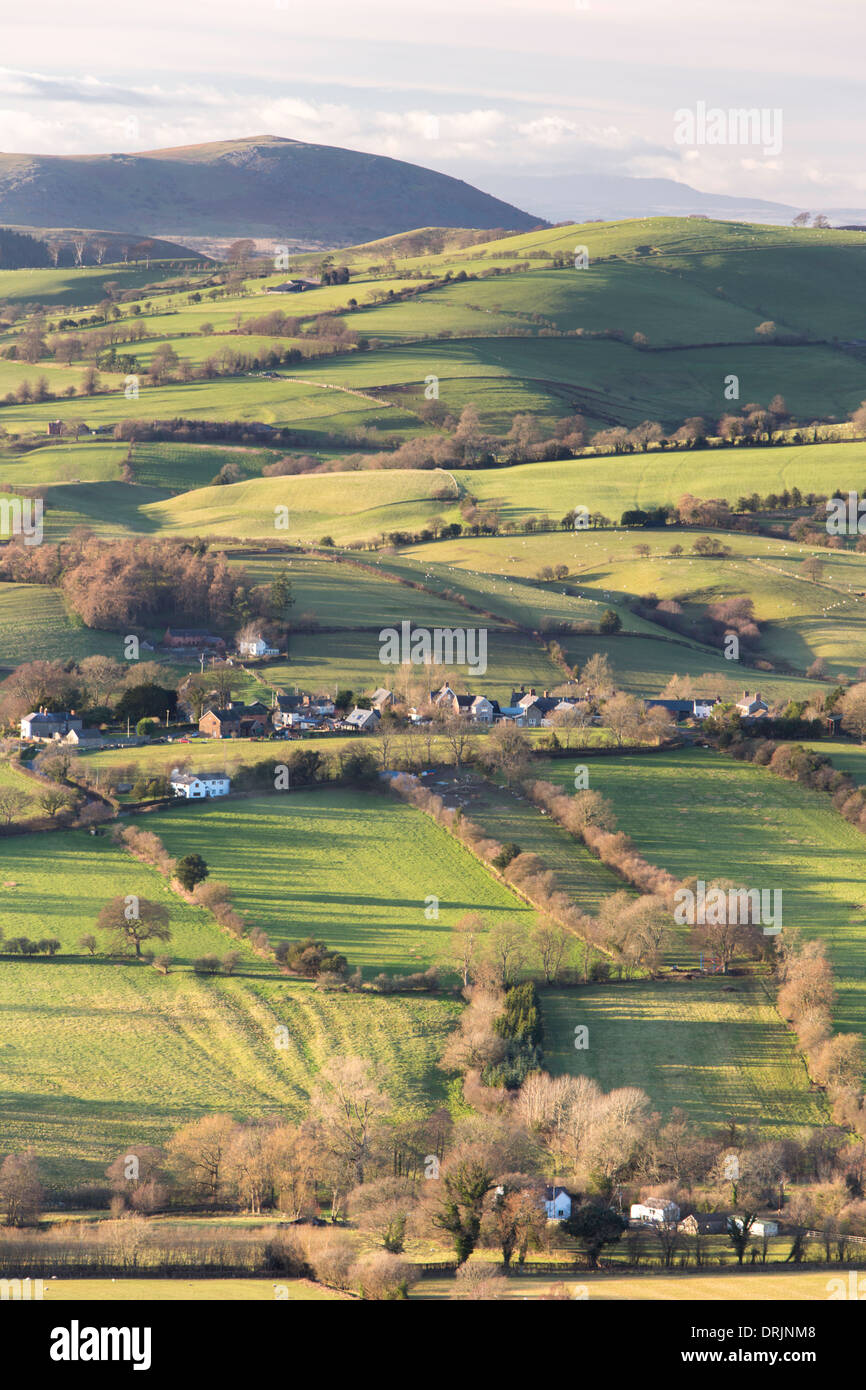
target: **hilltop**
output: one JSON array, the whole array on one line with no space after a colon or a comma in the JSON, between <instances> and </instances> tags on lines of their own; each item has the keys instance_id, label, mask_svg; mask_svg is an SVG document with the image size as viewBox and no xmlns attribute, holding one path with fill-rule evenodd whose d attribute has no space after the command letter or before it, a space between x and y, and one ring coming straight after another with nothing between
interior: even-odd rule
<instances>
[{"instance_id":1,"label":"hilltop","mask_svg":"<svg viewBox=\"0 0 866 1390\"><path fill-rule=\"evenodd\" d=\"M326 241L336 246L373 240L425 224L523 231L542 221L460 180L387 157L266 135L162 150L77 156L0 154L0 221L23 226L89 226L98 207L100 223L112 230L164 236L269 236L308 243Z\"/></svg>"}]
</instances>

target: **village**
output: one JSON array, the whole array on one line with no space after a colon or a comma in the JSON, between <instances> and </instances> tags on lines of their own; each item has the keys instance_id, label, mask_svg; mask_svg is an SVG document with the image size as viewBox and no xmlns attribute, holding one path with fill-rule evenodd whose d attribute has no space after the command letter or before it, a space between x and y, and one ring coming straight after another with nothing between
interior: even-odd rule
<instances>
[{"instance_id":1,"label":"village","mask_svg":"<svg viewBox=\"0 0 866 1390\"><path fill-rule=\"evenodd\" d=\"M396 687L379 686L359 696L336 685L334 695L297 688L290 694L273 687L270 703L260 699L221 699L216 689L196 710L186 678L179 681L174 718L151 716L138 720L136 727L88 726L80 711L38 707L19 718L21 746L59 744L80 753L145 746L152 743L189 743L199 740L291 740L377 734L387 728L444 728L452 721L480 734L506 724L522 730L571 730L604 726L606 701L617 697L615 686L603 695L586 687L565 695L524 685L512 691L507 704L481 691L466 691L447 680L410 704ZM715 695L673 699L650 697L636 703L638 718L650 720L656 733L678 727L698 729L721 708L731 708L744 725L770 717L770 706L758 691L743 690L741 698L732 704ZM230 655L223 639L198 629L166 630L163 650L172 654L198 649L202 673L208 658L211 670L251 672L243 663L254 663L257 679L264 684L268 662L281 654L260 632L241 638ZM198 773L175 768L169 781L172 796L196 800L230 794L231 778L222 772Z\"/></svg>"}]
</instances>

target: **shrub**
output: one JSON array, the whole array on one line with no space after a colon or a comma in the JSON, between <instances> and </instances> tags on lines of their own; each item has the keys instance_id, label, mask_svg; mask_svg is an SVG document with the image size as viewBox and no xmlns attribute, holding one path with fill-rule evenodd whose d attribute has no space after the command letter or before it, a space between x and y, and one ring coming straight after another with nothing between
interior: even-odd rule
<instances>
[{"instance_id":1,"label":"shrub","mask_svg":"<svg viewBox=\"0 0 866 1390\"><path fill-rule=\"evenodd\" d=\"M499 850L490 862L498 869L503 870L521 853L520 846L513 842L507 842L501 846Z\"/></svg>"},{"instance_id":2,"label":"shrub","mask_svg":"<svg viewBox=\"0 0 866 1390\"><path fill-rule=\"evenodd\" d=\"M363 1256L353 1268L354 1279L361 1297L367 1300L390 1301L407 1299L410 1286L420 1278L416 1267L396 1255L383 1251L378 1251Z\"/></svg>"},{"instance_id":3,"label":"shrub","mask_svg":"<svg viewBox=\"0 0 866 1390\"><path fill-rule=\"evenodd\" d=\"M184 856L175 863L174 870L175 876L184 888L190 892L201 882L208 877L209 870L206 863L200 855L194 853Z\"/></svg>"}]
</instances>

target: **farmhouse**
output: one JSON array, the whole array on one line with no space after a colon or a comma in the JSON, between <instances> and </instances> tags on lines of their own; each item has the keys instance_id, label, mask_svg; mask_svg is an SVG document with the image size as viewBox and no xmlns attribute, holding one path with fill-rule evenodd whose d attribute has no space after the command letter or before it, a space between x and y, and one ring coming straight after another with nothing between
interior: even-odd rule
<instances>
[{"instance_id":1,"label":"farmhouse","mask_svg":"<svg viewBox=\"0 0 866 1390\"><path fill-rule=\"evenodd\" d=\"M722 1212L711 1212L709 1213L693 1213L678 1223L678 1230L686 1234L695 1235L724 1234L728 1231L731 1220L729 1214Z\"/></svg>"},{"instance_id":2,"label":"farmhouse","mask_svg":"<svg viewBox=\"0 0 866 1390\"><path fill-rule=\"evenodd\" d=\"M83 720L76 716L74 710L68 712L50 712L40 707L39 712L32 712L20 719L20 730L22 738L45 741L52 740L56 737L64 737L72 731L81 731L83 727Z\"/></svg>"},{"instance_id":3,"label":"farmhouse","mask_svg":"<svg viewBox=\"0 0 866 1390\"><path fill-rule=\"evenodd\" d=\"M306 697L297 692L296 694L282 695L277 696L275 702L272 713L272 721L275 728L287 727L291 724L292 716L299 715Z\"/></svg>"},{"instance_id":4,"label":"farmhouse","mask_svg":"<svg viewBox=\"0 0 866 1390\"><path fill-rule=\"evenodd\" d=\"M643 701L645 710L649 711L654 708L662 708L678 722L681 718L691 717L694 711L693 701L688 699L647 699Z\"/></svg>"},{"instance_id":5,"label":"farmhouse","mask_svg":"<svg viewBox=\"0 0 866 1390\"><path fill-rule=\"evenodd\" d=\"M237 645L239 655L243 658L258 658L278 656L280 651L268 643L260 634L251 638L239 639Z\"/></svg>"},{"instance_id":6,"label":"farmhouse","mask_svg":"<svg viewBox=\"0 0 866 1390\"><path fill-rule=\"evenodd\" d=\"M654 1198L649 1198L645 1202L633 1203L630 1208L630 1218L632 1222L660 1225L671 1225L679 1221L680 1215L680 1208L675 1202Z\"/></svg>"},{"instance_id":7,"label":"farmhouse","mask_svg":"<svg viewBox=\"0 0 866 1390\"><path fill-rule=\"evenodd\" d=\"M319 288L319 285L315 282L297 279L299 280L289 280L276 286L270 287L266 290L266 293L297 293L312 289Z\"/></svg>"},{"instance_id":8,"label":"farmhouse","mask_svg":"<svg viewBox=\"0 0 866 1390\"><path fill-rule=\"evenodd\" d=\"M241 702L232 702L225 708L217 708L211 707L204 711L199 721L199 731L213 738L249 737L261 735L266 729L269 719L269 710L259 701L248 706Z\"/></svg>"},{"instance_id":9,"label":"farmhouse","mask_svg":"<svg viewBox=\"0 0 866 1390\"><path fill-rule=\"evenodd\" d=\"M439 706L452 704L456 697L456 693L448 684L444 684L438 691L431 691L429 697L429 702L434 705Z\"/></svg>"},{"instance_id":10,"label":"farmhouse","mask_svg":"<svg viewBox=\"0 0 866 1390\"><path fill-rule=\"evenodd\" d=\"M471 694L458 694L453 697L451 705L454 714L460 716L469 716L473 704L476 697Z\"/></svg>"},{"instance_id":11,"label":"farmhouse","mask_svg":"<svg viewBox=\"0 0 866 1390\"><path fill-rule=\"evenodd\" d=\"M393 704L393 692L385 688L377 688L370 697L371 706L380 711L384 708Z\"/></svg>"},{"instance_id":12,"label":"farmhouse","mask_svg":"<svg viewBox=\"0 0 866 1390\"><path fill-rule=\"evenodd\" d=\"M244 707L241 705L236 707L231 706L224 709L209 708L204 711L199 721L199 731L210 737L218 739L236 737L240 734L241 717Z\"/></svg>"},{"instance_id":13,"label":"farmhouse","mask_svg":"<svg viewBox=\"0 0 866 1390\"><path fill-rule=\"evenodd\" d=\"M500 713L501 720L513 723L520 727L540 727L542 720L541 712L534 700L527 706L515 704L501 708Z\"/></svg>"},{"instance_id":14,"label":"farmhouse","mask_svg":"<svg viewBox=\"0 0 866 1390\"><path fill-rule=\"evenodd\" d=\"M190 799L201 799L227 795L230 790L230 778L224 774L211 772L199 774L193 773L181 773L176 767L170 775L170 786L174 796Z\"/></svg>"},{"instance_id":15,"label":"farmhouse","mask_svg":"<svg viewBox=\"0 0 866 1390\"><path fill-rule=\"evenodd\" d=\"M736 709L740 716L746 718L760 718L766 716L769 708L766 702L762 700L759 691L752 696L745 690L742 697L736 704Z\"/></svg>"},{"instance_id":16,"label":"farmhouse","mask_svg":"<svg viewBox=\"0 0 866 1390\"><path fill-rule=\"evenodd\" d=\"M768 1219L755 1219L750 1228L750 1235L757 1237L768 1237L778 1235L779 1231L779 1223ZM742 1230L742 1218L735 1216L731 1219L733 1225Z\"/></svg>"},{"instance_id":17,"label":"farmhouse","mask_svg":"<svg viewBox=\"0 0 866 1390\"><path fill-rule=\"evenodd\" d=\"M559 1186L546 1186L544 1196L544 1206L548 1220L560 1221L570 1219L572 1212L572 1199L567 1190Z\"/></svg>"},{"instance_id":18,"label":"farmhouse","mask_svg":"<svg viewBox=\"0 0 866 1390\"><path fill-rule=\"evenodd\" d=\"M308 693L297 692L289 695L280 695L276 697L273 708L270 713L274 729L298 727L315 727L323 718L334 716L335 708L333 700L325 694L312 696ZM252 711L253 706L248 706L248 711Z\"/></svg>"},{"instance_id":19,"label":"farmhouse","mask_svg":"<svg viewBox=\"0 0 866 1390\"><path fill-rule=\"evenodd\" d=\"M167 628L163 640L164 646L171 648L194 648L198 650L212 650L223 654L225 650L225 643L223 639L202 629L175 629Z\"/></svg>"}]
</instances>

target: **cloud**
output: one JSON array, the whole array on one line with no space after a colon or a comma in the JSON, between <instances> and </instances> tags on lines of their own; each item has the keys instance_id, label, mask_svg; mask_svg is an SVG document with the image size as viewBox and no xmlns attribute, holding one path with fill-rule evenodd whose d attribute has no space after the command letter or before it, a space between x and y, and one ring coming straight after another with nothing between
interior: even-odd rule
<instances>
[{"instance_id":1,"label":"cloud","mask_svg":"<svg viewBox=\"0 0 866 1390\"><path fill-rule=\"evenodd\" d=\"M581 49L579 66L568 65L568 49L535 25L519 62L499 34L484 56L461 45L448 63L446 44L400 31L399 61L389 63L390 80L375 82L386 60L395 58L399 41L350 41L351 19L332 44L297 41L293 19L288 78L274 74L275 54L284 40L257 29L261 75L253 79L246 34L236 28L233 11L217 7L206 36L209 52L222 51L224 63L238 43L237 69L223 76L211 64L206 76L137 70L146 80L125 83L101 72L90 48L90 69L72 76L67 68L52 72L0 67L0 150L60 154L132 151L231 139L263 133L392 156L483 183L488 174L502 187L510 172L595 172L680 179L708 192L748 194L793 203L821 197L829 205L851 204L863 192L865 179L856 156L856 123L848 119L846 88L812 116L820 92L809 74L785 100L785 161L743 157L742 149L679 147L672 142L672 112L679 102L693 99L682 85L729 93L728 105L754 104L739 95L727 70L719 67L709 84L705 54L693 78L685 67L672 76L654 63L622 67L615 82L608 80L615 55L609 33L603 62ZM588 25L590 17L566 4L550 7L573 28ZM592 10L607 34L610 0L597 0ZM680 9L679 0L661 0L669 19ZM267 2L270 20L285 25L286 16ZM308 32L324 22L307 13L303 27ZM506 8L516 23L523 10L516 2ZM139 22L122 11L117 27ZM128 33L113 54L131 50ZM477 0L465 0L466 10L477 17Z\"/></svg>"}]
</instances>

